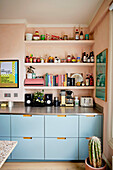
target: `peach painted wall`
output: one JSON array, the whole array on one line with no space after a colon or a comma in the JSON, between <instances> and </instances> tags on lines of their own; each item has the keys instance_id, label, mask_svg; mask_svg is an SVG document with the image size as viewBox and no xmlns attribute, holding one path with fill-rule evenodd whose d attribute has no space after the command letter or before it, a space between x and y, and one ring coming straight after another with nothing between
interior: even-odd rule
<instances>
[{"instance_id":1,"label":"peach painted wall","mask_svg":"<svg viewBox=\"0 0 113 170\"><path fill-rule=\"evenodd\" d=\"M24 101L24 90L23 85L24 77L23 79L24 73L24 68L23 64L24 60L25 52L24 40L25 26L24 24L0 24L0 59L19 59L19 88L0 89L0 101L5 101L9 100L16 101ZM11 98L4 98L4 92L12 93L11 94ZM18 93L18 97L15 97L14 99L14 93Z\"/></svg>"},{"instance_id":2,"label":"peach painted wall","mask_svg":"<svg viewBox=\"0 0 113 170\"><path fill-rule=\"evenodd\" d=\"M98 25L95 27L94 31L94 35L95 43L93 47L94 53L95 51L95 56L102 51L107 48L108 48L109 51L109 12L107 12L107 13ZM103 136L103 152L107 159L111 162L113 154L113 150L108 146L107 137L107 128L108 112L108 103L109 102L105 102L97 98L95 98L96 103L97 103L103 107L104 109L104 119ZM110 61L109 59L109 55L108 57L108 68L109 66ZM107 96L107 101L108 101L108 97L110 96ZM108 75L106 76L109 76L109 72ZM109 83L108 81L107 83Z\"/></svg>"}]
</instances>

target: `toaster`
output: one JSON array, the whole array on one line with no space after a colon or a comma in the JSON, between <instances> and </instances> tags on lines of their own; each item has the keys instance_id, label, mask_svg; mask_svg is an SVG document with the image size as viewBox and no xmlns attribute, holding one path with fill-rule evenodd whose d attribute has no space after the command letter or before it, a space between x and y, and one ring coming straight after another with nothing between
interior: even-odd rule
<instances>
[{"instance_id":1,"label":"toaster","mask_svg":"<svg viewBox=\"0 0 113 170\"><path fill-rule=\"evenodd\" d=\"M93 107L94 103L93 102L93 98L89 96L82 96L80 99L80 106L85 107Z\"/></svg>"}]
</instances>

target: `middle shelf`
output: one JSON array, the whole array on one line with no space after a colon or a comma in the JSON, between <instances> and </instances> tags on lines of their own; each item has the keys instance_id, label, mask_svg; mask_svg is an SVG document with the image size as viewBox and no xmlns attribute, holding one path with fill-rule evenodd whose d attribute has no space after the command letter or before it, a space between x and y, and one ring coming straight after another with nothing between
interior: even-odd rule
<instances>
[{"instance_id":1,"label":"middle shelf","mask_svg":"<svg viewBox=\"0 0 113 170\"><path fill-rule=\"evenodd\" d=\"M86 86L88 87L84 86L73 86L75 87L71 86L65 86L67 87L61 86L51 86L53 87L47 86L24 86L24 89L28 90L26 89L30 90L28 89L46 89L50 90L54 89L58 90L56 89L60 90L65 89L70 89L73 90L71 89L76 90L93 90L96 88L93 86Z\"/></svg>"}]
</instances>

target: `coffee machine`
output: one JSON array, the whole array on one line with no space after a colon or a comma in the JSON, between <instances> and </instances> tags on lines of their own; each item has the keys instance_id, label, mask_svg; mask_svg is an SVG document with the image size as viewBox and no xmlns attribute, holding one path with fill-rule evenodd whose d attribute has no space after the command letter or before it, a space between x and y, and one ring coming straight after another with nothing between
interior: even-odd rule
<instances>
[{"instance_id":1,"label":"coffee machine","mask_svg":"<svg viewBox=\"0 0 113 170\"><path fill-rule=\"evenodd\" d=\"M69 90L67 90L66 93L66 106L69 107L67 106L73 107L74 106L72 94L73 94L73 91Z\"/></svg>"},{"instance_id":2,"label":"coffee machine","mask_svg":"<svg viewBox=\"0 0 113 170\"><path fill-rule=\"evenodd\" d=\"M63 106L61 107L66 106L65 99L66 91L65 90L61 90L60 94L61 96L61 102L60 106Z\"/></svg>"}]
</instances>

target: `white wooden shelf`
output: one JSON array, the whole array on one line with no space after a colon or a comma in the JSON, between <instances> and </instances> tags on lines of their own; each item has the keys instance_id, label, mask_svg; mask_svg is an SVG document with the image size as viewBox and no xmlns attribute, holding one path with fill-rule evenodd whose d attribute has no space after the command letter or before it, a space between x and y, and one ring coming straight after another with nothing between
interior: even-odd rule
<instances>
[{"instance_id":1,"label":"white wooden shelf","mask_svg":"<svg viewBox=\"0 0 113 170\"><path fill-rule=\"evenodd\" d=\"M52 44L50 43L55 44L69 44L67 45L71 44L75 44L78 45L76 44L81 45L92 45L96 42L93 40L39 40L37 41L33 40L31 41L24 41L26 45L27 44Z\"/></svg>"},{"instance_id":2,"label":"white wooden shelf","mask_svg":"<svg viewBox=\"0 0 113 170\"><path fill-rule=\"evenodd\" d=\"M96 64L92 63L26 63L23 65L28 66L83 66L81 67L86 66L93 66Z\"/></svg>"},{"instance_id":3,"label":"white wooden shelf","mask_svg":"<svg viewBox=\"0 0 113 170\"><path fill-rule=\"evenodd\" d=\"M83 86L65 86L67 87L61 86L51 86L53 87L45 86L25 86L23 87L27 90L29 90L33 89L31 90L36 89L43 89L47 90L45 89L50 90L54 89L53 90L55 89L56 90L68 89L77 90L94 90L95 87L93 86L87 86L89 87Z\"/></svg>"}]
</instances>

